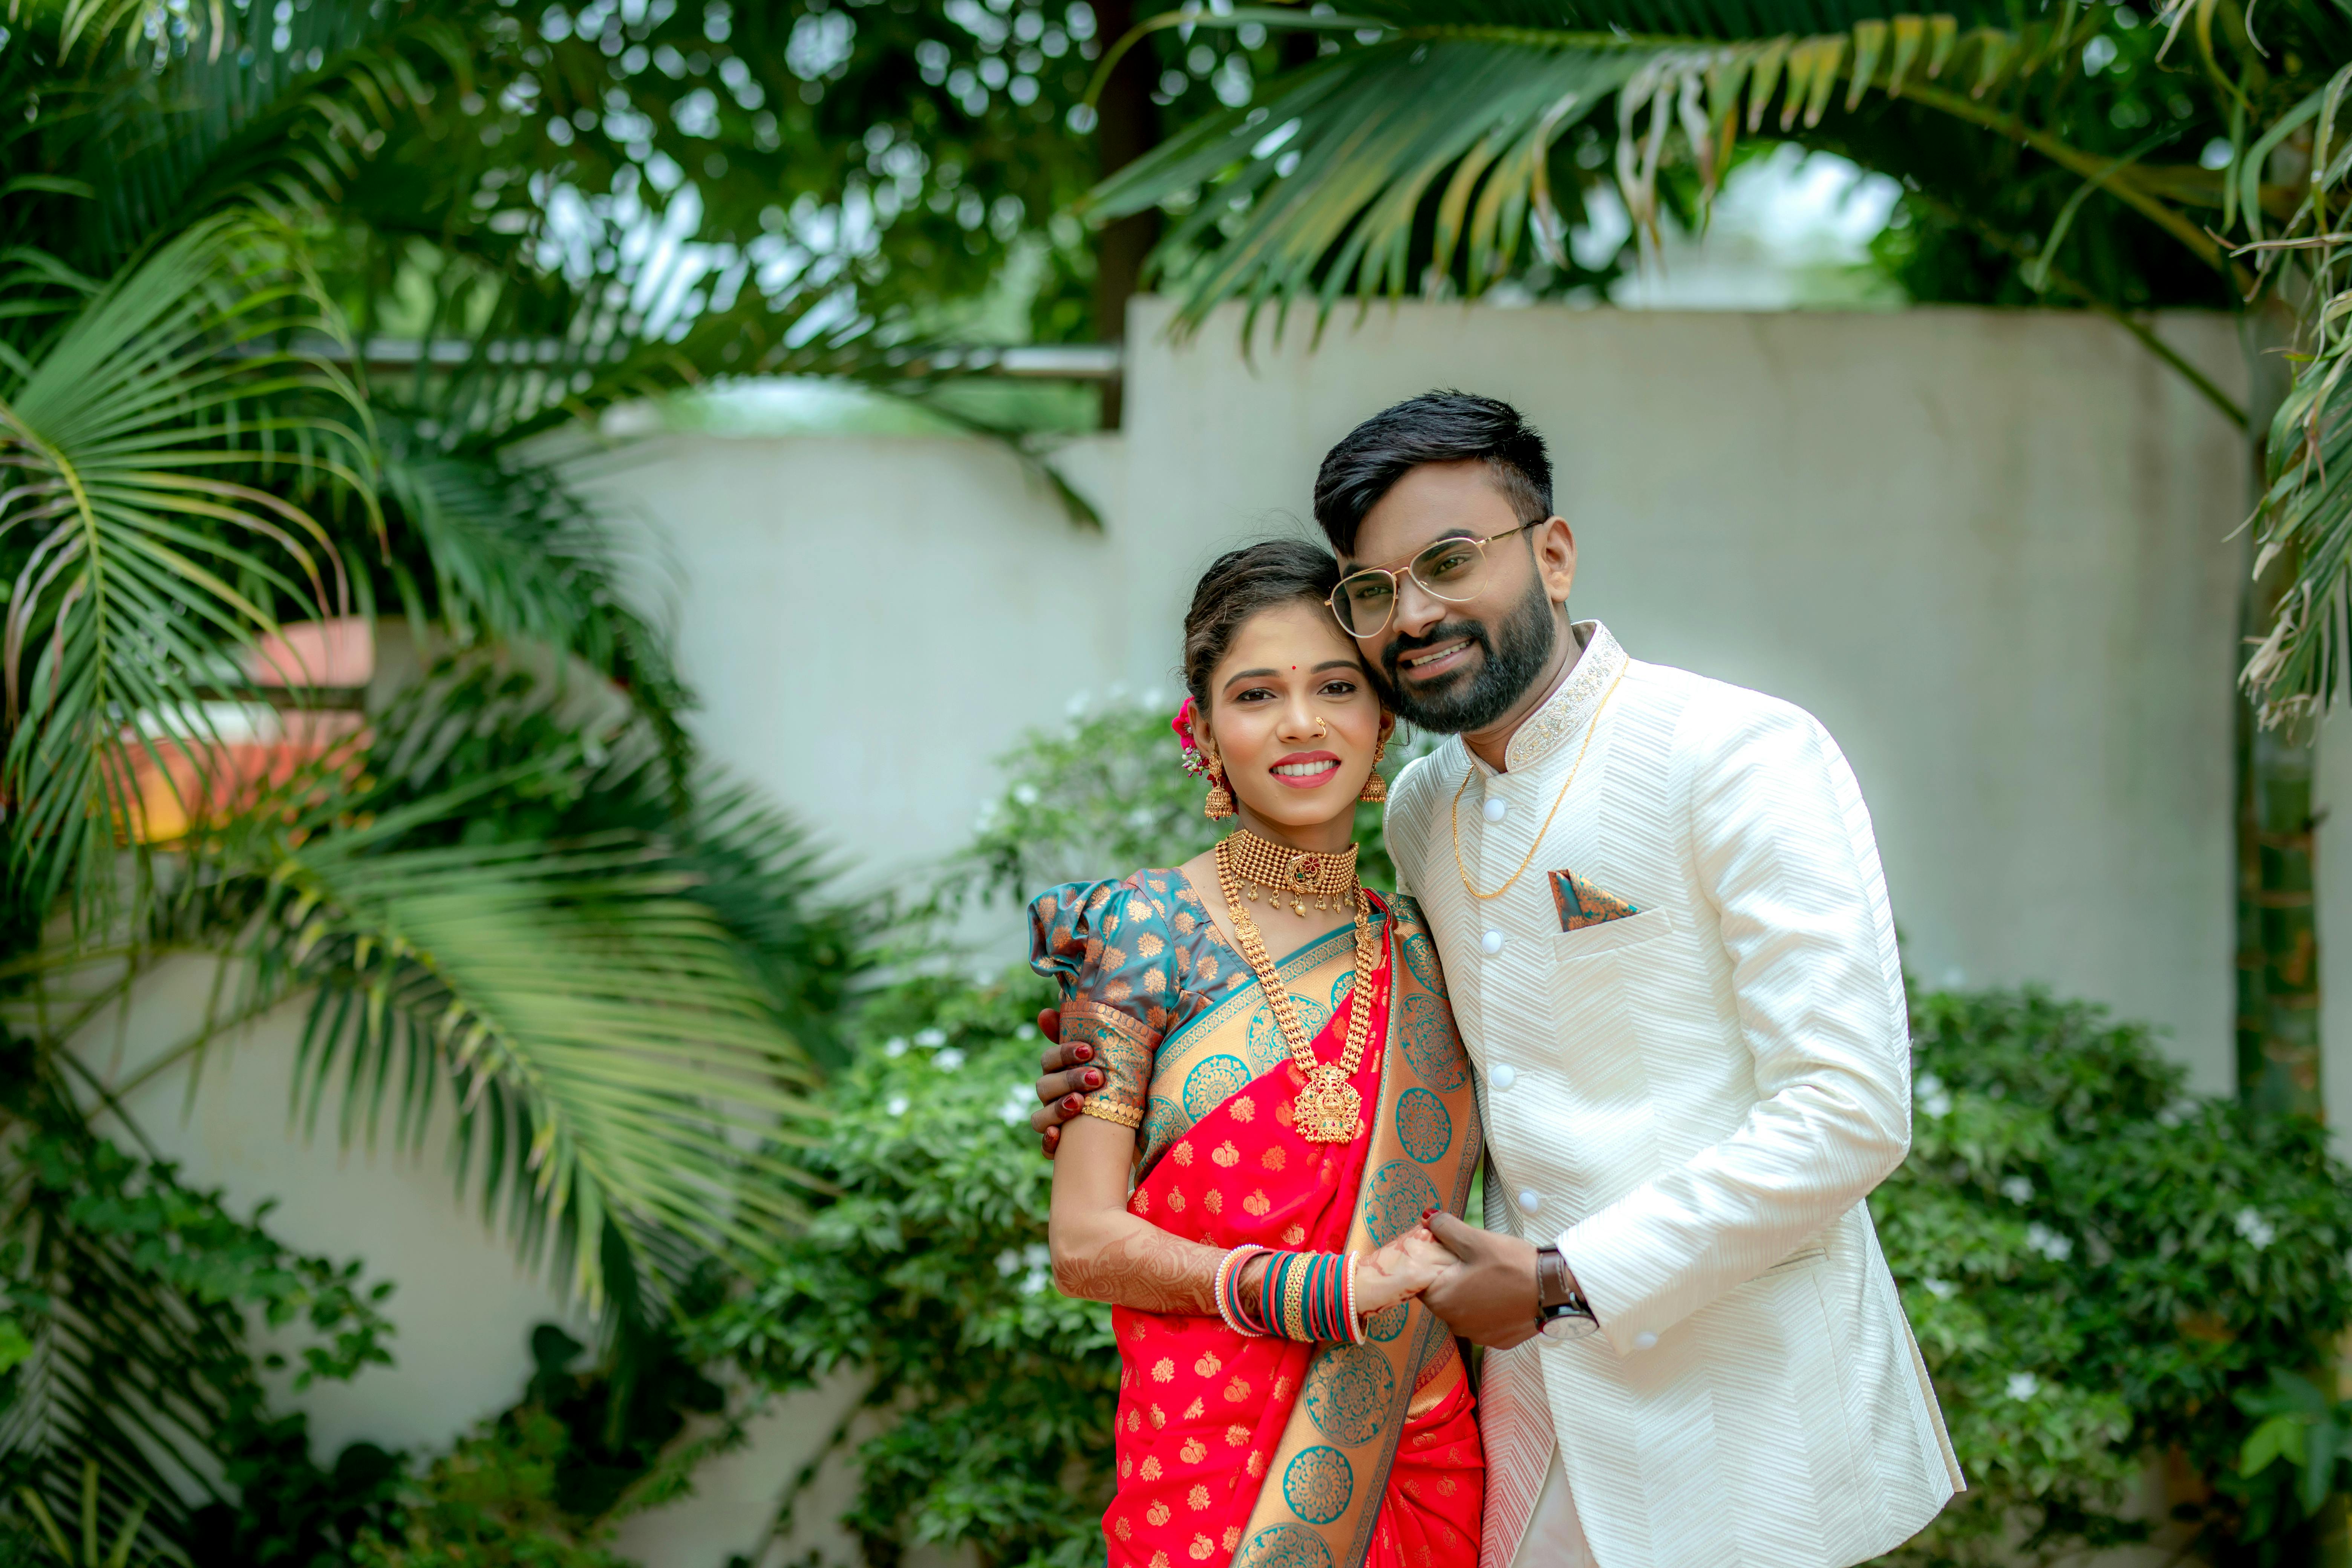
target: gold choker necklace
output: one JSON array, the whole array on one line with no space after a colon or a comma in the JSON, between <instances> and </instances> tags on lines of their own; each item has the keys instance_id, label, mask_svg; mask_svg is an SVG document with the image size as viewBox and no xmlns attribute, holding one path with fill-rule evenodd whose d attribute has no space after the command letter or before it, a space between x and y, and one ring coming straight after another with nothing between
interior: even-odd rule
<instances>
[{"instance_id":1,"label":"gold choker necklace","mask_svg":"<svg viewBox=\"0 0 2352 1568\"><path fill-rule=\"evenodd\" d=\"M1307 852L1273 843L1245 829L1237 829L1221 843L1221 864L1229 864L1235 880L1245 886L1249 900L1255 902L1263 890L1277 904L1288 902L1296 915L1305 915L1309 899L1317 910L1350 909L1358 884L1356 870L1358 847L1351 843L1343 853Z\"/></svg>"}]
</instances>

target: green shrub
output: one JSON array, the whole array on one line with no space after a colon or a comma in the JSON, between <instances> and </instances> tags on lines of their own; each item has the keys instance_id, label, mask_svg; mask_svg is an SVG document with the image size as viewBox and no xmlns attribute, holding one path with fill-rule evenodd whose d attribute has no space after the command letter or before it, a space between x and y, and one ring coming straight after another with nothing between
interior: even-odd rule
<instances>
[{"instance_id":1,"label":"green shrub","mask_svg":"<svg viewBox=\"0 0 2352 1568\"><path fill-rule=\"evenodd\" d=\"M2239 1453L2255 1423L2239 1399L2269 1386L2273 1370L2312 1369L2333 1359L2333 1342L2352 1319L2352 1173L2331 1158L2316 1124L2249 1116L2232 1102L2184 1094L2182 1070L2158 1057L2145 1030L2035 992L1926 995L1916 1005L1914 1151L1871 1200L1883 1243L1938 1391L1970 1489L1896 1559L1906 1564L2046 1562L2071 1550L2143 1539L2149 1521L2122 1517L2122 1504L2147 1458L2174 1451L2211 1491L2180 1506L2210 1562L2266 1563L2308 1552L2304 1510L2276 1506L2292 1477L2239 1475Z\"/></svg>"}]
</instances>

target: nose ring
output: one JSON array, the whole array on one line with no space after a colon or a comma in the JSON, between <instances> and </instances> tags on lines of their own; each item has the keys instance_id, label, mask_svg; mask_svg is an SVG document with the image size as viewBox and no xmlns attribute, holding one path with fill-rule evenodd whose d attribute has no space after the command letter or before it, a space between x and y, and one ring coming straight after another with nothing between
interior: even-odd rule
<instances>
[{"instance_id":1,"label":"nose ring","mask_svg":"<svg viewBox=\"0 0 2352 1568\"><path fill-rule=\"evenodd\" d=\"M1328 726L1325 721L1318 716L1316 721L1317 727L1315 737L1319 740L1325 738L1328 734Z\"/></svg>"}]
</instances>

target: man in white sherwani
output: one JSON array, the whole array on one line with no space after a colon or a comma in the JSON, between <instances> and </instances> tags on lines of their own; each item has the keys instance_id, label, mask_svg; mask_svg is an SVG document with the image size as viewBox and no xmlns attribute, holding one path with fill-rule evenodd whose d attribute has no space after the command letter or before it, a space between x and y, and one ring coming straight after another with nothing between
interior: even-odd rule
<instances>
[{"instance_id":1,"label":"man in white sherwani","mask_svg":"<svg viewBox=\"0 0 2352 1568\"><path fill-rule=\"evenodd\" d=\"M1332 603L1403 718L1452 738L1403 771L1390 793L1388 848L1436 937L1456 1019L1475 1065L1491 1165L1483 1232L1441 1214L1431 1224L1463 1263L1423 1298L1456 1332L1487 1347L1480 1392L1488 1473L1480 1568L1843 1568L1894 1549L1927 1524L1963 1481L1864 1201L1909 1148L1909 1040L1894 925L1868 815L1850 767L1818 721L1780 700L1631 658L1599 621L1569 622L1577 546L1554 508L1544 442L1507 404L1457 393L1430 393L1368 419L1326 457L1315 511L1347 574ZM1047 1121L1069 1085L1049 1075Z\"/></svg>"}]
</instances>

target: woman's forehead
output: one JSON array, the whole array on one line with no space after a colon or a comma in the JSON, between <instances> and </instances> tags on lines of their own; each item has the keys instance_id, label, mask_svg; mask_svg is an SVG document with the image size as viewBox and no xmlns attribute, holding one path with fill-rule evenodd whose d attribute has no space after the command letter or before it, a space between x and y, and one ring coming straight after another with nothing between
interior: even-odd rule
<instances>
[{"instance_id":1,"label":"woman's forehead","mask_svg":"<svg viewBox=\"0 0 2352 1568\"><path fill-rule=\"evenodd\" d=\"M1250 617L1238 630L1219 668L1313 667L1336 658L1357 663L1357 650L1334 622L1326 605L1298 602L1267 608Z\"/></svg>"}]
</instances>

